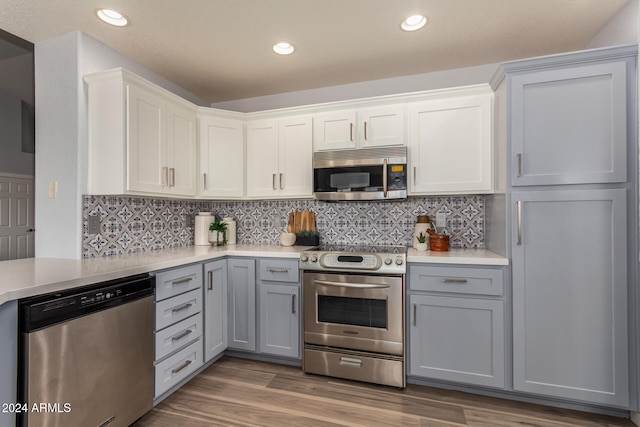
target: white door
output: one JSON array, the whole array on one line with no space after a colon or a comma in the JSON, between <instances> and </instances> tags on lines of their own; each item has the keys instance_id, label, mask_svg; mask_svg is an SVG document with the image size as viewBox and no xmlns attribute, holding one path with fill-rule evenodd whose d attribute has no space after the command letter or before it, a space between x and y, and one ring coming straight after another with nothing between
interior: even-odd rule
<instances>
[{"instance_id":1,"label":"white door","mask_svg":"<svg viewBox=\"0 0 640 427\"><path fill-rule=\"evenodd\" d=\"M405 145L404 105L392 105L387 106L365 109L360 112L360 119L362 147L370 147L400 145Z\"/></svg>"},{"instance_id":2,"label":"white door","mask_svg":"<svg viewBox=\"0 0 640 427\"><path fill-rule=\"evenodd\" d=\"M199 189L198 195L213 198L242 198L244 191L244 132L243 121L205 116L199 116L199 152L200 172L198 185Z\"/></svg>"},{"instance_id":3,"label":"white door","mask_svg":"<svg viewBox=\"0 0 640 427\"><path fill-rule=\"evenodd\" d=\"M193 109L167 103L167 130L166 134L167 156L167 165L169 169L169 183L170 187L169 191L173 194L189 196L195 196L197 191L196 186L196 118L195 112Z\"/></svg>"},{"instance_id":4,"label":"white door","mask_svg":"<svg viewBox=\"0 0 640 427\"><path fill-rule=\"evenodd\" d=\"M314 151L332 150L337 149L356 148L356 111L342 111L340 112L318 114L313 117L314 127Z\"/></svg>"},{"instance_id":5,"label":"white door","mask_svg":"<svg viewBox=\"0 0 640 427\"><path fill-rule=\"evenodd\" d=\"M128 147L127 172L127 190L142 192L165 193L170 179L166 155L166 110L164 106L164 100L158 96L130 84L127 88L127 143Z\"/></svg>"},{"instance_id":6,"label":"white door","mask_svg":"<svg viewBox=\"0 0 640 427\"><path fill-rule=\"evenodd\" d=\"M247 198L259 198L272 197L278 194L278 124L277 120L264 120L266 121L251 122L247 123L246 132Z\"/></svg>"},{"instance_id":7,"label":"white door","mask_svg":"<svg viewBox=\"0 0 640 427\"><path fill-rule=\"evenodd\" d=\"M410 188L411 194L458 194L492 192L492 94L463 96L409 104L410 154L411 179Z\"/></svg>"},{"instance_id":8,"label":"white door","mask_svg":"<svg viewBox=\"0 0 640 427\"><path fill-rule=\"evenodd\" d=\"M301 196L312 197L313 183L312 156L312 121L311 116L303 116L279 120L279 174L277 178L277 185L280 196L288 197Z\"/></svg>"},{"instance_id":9,"label":"white door","mask_svg":"<svg viewBox=\"0 0 640 427\"><path fill-rule=\"evenodd\" d=\"M34 207L33 178L19 178L2 175L0 179L0 260L34 257Z\"/></svg>"}]
</instances>

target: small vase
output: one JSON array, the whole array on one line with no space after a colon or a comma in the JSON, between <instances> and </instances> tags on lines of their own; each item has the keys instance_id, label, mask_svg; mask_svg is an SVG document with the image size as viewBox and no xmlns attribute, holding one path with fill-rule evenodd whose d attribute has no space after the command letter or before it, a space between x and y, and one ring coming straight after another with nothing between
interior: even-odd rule
<instances>
[{"instance_id":1,"label":"small vase","mask_svg":"<svg viewBox=\"0 0 640 427\"><path fill-rule=\"evenodd\" d=\"M425 241L424 243L417 242L415 245L415 249L419 251L427 251L428 247L428 245Z\"/></svg>"},{"instance_id":2,"label":"small vase","mask_svg":"<svg viewBox=\"0 0 640 427\"><path fill-rule=\"evenodd\" d=\"M227 241L226 240L226 232L213 231L209 231L209 235L208 239L210 243L214 246L222 246L226 245Z\"/></svg>"}]
</instances>

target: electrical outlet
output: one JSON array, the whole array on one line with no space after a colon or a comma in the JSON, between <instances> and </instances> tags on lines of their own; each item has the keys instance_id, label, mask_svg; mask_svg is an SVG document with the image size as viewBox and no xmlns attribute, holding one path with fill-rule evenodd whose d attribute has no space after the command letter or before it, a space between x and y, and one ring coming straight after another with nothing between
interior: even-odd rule
<instances>
[{"instance_id":1,"label":"electrical outlet","mask_svg":"<svg viewBox=\"0 0 640 427\"><path fill-rule=\"evenodd\" d=\"M88 227L87 225L88 231L87 229L88 234L96 234L100 233L101 223L101 217L99 216L89 216L88 219Z\"/></svg>"},{"instance_id":2,"label":"electrical outlet","mask_svg":"<svg viewBox=\"0 0 640 427\"><path fill-rule=\"evenodd\" d=\"M194 227L194 217L191 215L187 214L186 217L186 227Z\"/></svg>"},{"instance_id":3,"label":"electrical outlet","mask_svg":"<svg viewBox=\"0 0 640 427\"><path fill-rule=\"evenodd\" d=\"M447 227L446 226L446 213L444 212L437 212L436 215L436 227L441 228Z\"/></svg>"}]
</instances>

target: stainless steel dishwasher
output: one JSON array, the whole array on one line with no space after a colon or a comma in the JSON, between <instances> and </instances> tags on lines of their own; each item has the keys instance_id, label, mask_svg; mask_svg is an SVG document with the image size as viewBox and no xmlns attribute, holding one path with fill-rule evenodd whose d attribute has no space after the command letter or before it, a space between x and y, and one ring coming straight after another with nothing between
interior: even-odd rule
<instances>
[{"instance_id":1,"label":"stainless steel dishwasher","mask_svg":"<svg viewBox=\"0 0 640 427\"><path fill-rule=\"evenodd\" d=\"M19 302L20 356L18 394L22 399L16 425L27 426L60 427L64 426L101 427L129 426L153 407L154 315L153 296L156 278L145 274L107 282L72 290L25 299Z\"/></svg>"}]
</instances>

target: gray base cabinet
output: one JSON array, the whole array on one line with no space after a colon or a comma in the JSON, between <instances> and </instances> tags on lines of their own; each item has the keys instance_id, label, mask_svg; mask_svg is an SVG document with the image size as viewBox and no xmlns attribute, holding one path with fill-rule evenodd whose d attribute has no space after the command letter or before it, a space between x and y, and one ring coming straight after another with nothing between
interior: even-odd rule
<instances>
[{"instance_id":1,"label":"gray base cabinet","mask_svg":"<svg viewBox=\"0 0 640 427\"><path fill-rule=\"evenodd\" d=\"M202 316L202 267L198 264L160 272L156 274L155 329L155 360L154 364L155 374L155 398L159 397L178 384L203 365L203 352L202 337L203 331Z\"/></svg>"},{"instance_id":2,"label":"gray base cabinet","mask_svg":"<svg viewBox=\"0 0 640 427\"><path fill-rule=\"evenodd\" d=\"M413 376L497 388L505 388L505 322L504 303L502 295L504 270L500 268L465 267L410 265L409 274L409 307L407 311L409 346L409 374Z\"/></svg>"},{"instance_id":3,"label":"gray base cabinet","mask_svg":"<svg viewBox=\"0 0 640 427\"><path fill-rule=\"evenodd\" d=\"M259 259L260 268L258 285L259 293L259 349L260 353L296 358L300 357L300 276L297 260L267 259Z\"/></svg>"},{"instance_id":4,"label":"gray base cabinet","mask_svg":"<svg viewBox=\"0 0 640 427\"><path fill-rule=\"evenodd\" d=\"M204 351L205 363L222 353L227 347L227 260L223 259L204 264L204 274L205 286L203 287L204 297Z\"/></svg>"},{"instance_id":5,"label":"gray base cabinet","mask_svg":"<svg viewBox=\"0 0 640 427\"><path fill-rule=\"evenodd\" d=\"M409 300L413 318L410 328L411 353L410 358L410 374L436 379L486 386L503 388L505 384L504 371L504 319L503 301L450 297L412 295Z\"/></svg>"},{"instance_id":6,"label":"gray base cabinet","mask_svg":"<svg viewBox=\"0 0 640 427\"><path fill-rule=\"evenodd\" d=\"M514 389L522 391L595 403L625 407L629 404L627 290L626 189L606 190L569 190L514 192L512 198L514 206L513 221L513 345Z\"/></svg>"},{"instance_id":7,"label":"gray base cabinet","mask_svg":"<svg viewBox=\"0 0 640 427\"><path fill-rule=\"evenodd\" d=\"M259 352L296 358L300 357L299 349L300 345L299 332L299 287L289 285L259 284L260 294L260 341Z\"/></svg>"},{"instance_id":8,"label":"gray base cabinet","mask_svg":"<svg viewBox=\"0 0 640 427\"><path fill-rule=\"evenodd\" d=\"M232 258L227 260L228 312L228 348L233 349L251 351L256 351L256 268L254 259L242 259Z\"/></svg>"}]
</instances>

